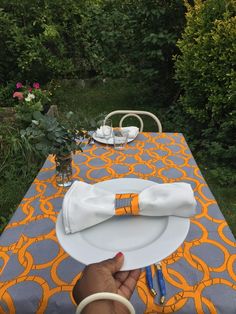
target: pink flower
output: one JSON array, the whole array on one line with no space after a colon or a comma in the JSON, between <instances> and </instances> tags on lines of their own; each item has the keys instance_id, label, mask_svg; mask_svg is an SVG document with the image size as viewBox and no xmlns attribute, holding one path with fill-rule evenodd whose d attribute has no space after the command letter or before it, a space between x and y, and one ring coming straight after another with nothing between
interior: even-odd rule
<instances>
[{"instance_id":1,"label":"pink flower","mask_svg":"<svg viewBox=\"0 0 236 314\"><path fill-rule=\"evenodd\" d=\"M23 100L24 98L23 93L21 92L14 92L13 97L14 98L18 98L18 100Z\"/></svg>"},{"instance_id":2,"label":"pink flower","mask_svg":"<svg viewBox=\"0 0 236 314\"><path fill-rule=\"evenodd\" d=\"M32 91L32 88L30 87L29 86L28 90L31 94Z\"/></svg>"},{"instance_id":3,"label":"pink flower","mask_svg":"<svg viewBox=\"0 0 236 314\"><path fill-rule=\"evenodd\" d=\"M22 83L18 82L17 81L16 88L19 89L23 87Z\"/></svg>"},{"instance_id":4,"label":"pink flower","mask_svg":"<svg viewBox=\"0 0 236 314\"><path fill-rule=\"evenodd\" d=\"M36 89L39 89L40 88L40 84L38 82L34 82L36 83L33 83L33 87Z\"/></svg>"}]
</instances>

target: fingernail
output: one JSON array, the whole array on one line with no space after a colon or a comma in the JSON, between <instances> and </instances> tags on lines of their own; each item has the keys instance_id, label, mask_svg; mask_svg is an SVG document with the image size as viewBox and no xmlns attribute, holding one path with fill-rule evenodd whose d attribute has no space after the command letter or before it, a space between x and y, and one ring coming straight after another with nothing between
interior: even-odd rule
<instances>
[{"instance_id":1,"label":"fingernail","mask_svg":"<svg viewBox=\"0 0 236 314\"><path fill-rule=\"evenodd\" d=\"M122 252L121 252L119 252L114 256L119 258L124 255L123 254Z\"/></svg>"}]
</instances>

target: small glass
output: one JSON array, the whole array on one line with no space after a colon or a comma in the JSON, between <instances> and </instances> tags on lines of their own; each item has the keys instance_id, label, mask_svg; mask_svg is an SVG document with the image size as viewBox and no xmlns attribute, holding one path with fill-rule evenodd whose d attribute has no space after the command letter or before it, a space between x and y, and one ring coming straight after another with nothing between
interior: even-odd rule
<instances>
[{"instance_id":1,"label":"small glass","mask_svg":"<svg viewBox=\"0 0 236 314\"><path fill-rule=\"evenodd\" d=\"M69 155L63 156L55 156L56 170L56 181L57 185L63 187L67 187L71 186L72 182L72 156L70 153Z\"/></svg>"},{"instance_id":2,"label":"small glass","mask_svg":"<svg viewBox=\"0 0 236 314\"><path fill-rule=\"evenodd\" d=\"M96 135L96 130L92 130L90 131L89 132L90 137L89 142L90 145L96 144L95 143L93 136Z\"/></svg>"},{"instance_id":3,"label":"small glass","mask_svg":"<svg viewBox=\"0 0 236 314\"><path fill-rule=\"evenodd\" d=\"M128 132L125 132L121 129L123 128L116 128L113 130L113 134L114 148L116 150L124 150L126 146L128 138Z\"/></svg>"}]
</instances>

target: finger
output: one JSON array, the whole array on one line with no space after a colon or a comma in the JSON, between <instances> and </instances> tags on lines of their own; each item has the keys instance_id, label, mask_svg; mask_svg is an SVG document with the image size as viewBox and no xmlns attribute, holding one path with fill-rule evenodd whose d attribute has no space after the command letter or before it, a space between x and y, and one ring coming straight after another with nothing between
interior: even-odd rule
<instances>
[{"instance_id":1,"label":"finger","mask_svg":"<svg viewBox=\"0 0 236 314\"><path fill-rule=\"evenodd\" d=\"M114 276L114 278L122 283L124 281L125 281L128 276L129 276L130 272L131 271L121 271L117 272Z\"/></svg>"},{"instance_id":2,"label":"finger","mask_svg":"<svg viewBox=\"0 0 236 314\"><path fill-rule=\"evenodd\" d=\"M119 252L120 253L117 253L115 257L110 259L108 259L98 264L101 266L107 269L113 274L114 274L120 270L124 262L124 257L123 253Z\"/></svg>"},{"instance_id":3,"label":"finger","mask_svg":"<svg viewBox=\"0 0 236 314\"><path fill-rule=\"evenodd\" d=\"M126 279L127 279L130 274L132 274L132 276L135 276L137 272L139 278L139 276L141 271L138 268L137 270L127 271L122 271L118 272L114 275L115 279L119 281L121 285Z\"/></svg>"},{"instance_id":4,"label":"finger","mask_svg":"<svg viewBox=\"0 0 236 314\"><path fill-rule=\"evenodd\" d=\"M114 276L114 277L116 281L116 284L117 290L127 278L128 277L130 272L128 271L123 271L116 273Z\"/></svg>"},{"instance_id":5,"label":"finger","mask_svg":"<svg viewBox=\"0 0 236 314\"><path fill-rule=\"evenodd\" d=\"M137 282L139 278L141 273L141 269L134 269L136 270L132 270L130 275L131 275Z\"/></svg>"},{"instance_id":6,"label":"finger","mask_svg":"<svg viewBox=\"0 0 236 314\"><path fill-rule=\"evenodd\" d=\"M131 296L135 288L141 272L141 270L132 270L129 275L119 288L119 290L123 296L124 295L127 298L129 299Z\"/></svg>"},{"instance_id":7,"label":"finger","mask_svg":"<svg viewBox=\"0 0 236 314\"><path fill-rule=\"evenodd\" d=\"M123 271L117 272L114 276L116 279L121 281L122 282L126 280L129 275L130 277L130 275L134 277L137 276L139 277L140 275L141 270L139 269L135 269L137 270L127 271Z\"/></svg>"}]
</instances>

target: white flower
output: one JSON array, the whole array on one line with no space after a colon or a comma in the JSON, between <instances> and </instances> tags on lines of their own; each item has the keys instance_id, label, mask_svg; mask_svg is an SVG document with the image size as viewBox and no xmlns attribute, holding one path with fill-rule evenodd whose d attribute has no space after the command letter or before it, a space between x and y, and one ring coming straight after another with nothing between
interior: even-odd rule
<instances>
[{"instance_id":1,"label":"white flower","mask_svg":"<svg viewBox=\"0 0 236 314\"><path fill-rule=\"evenodd\" d=\"M29 93L27 97L26 96L25 101L29 102L30 101L35 98L35 95L34 95L30 93Z\"/></svg>"}]
</instances>

